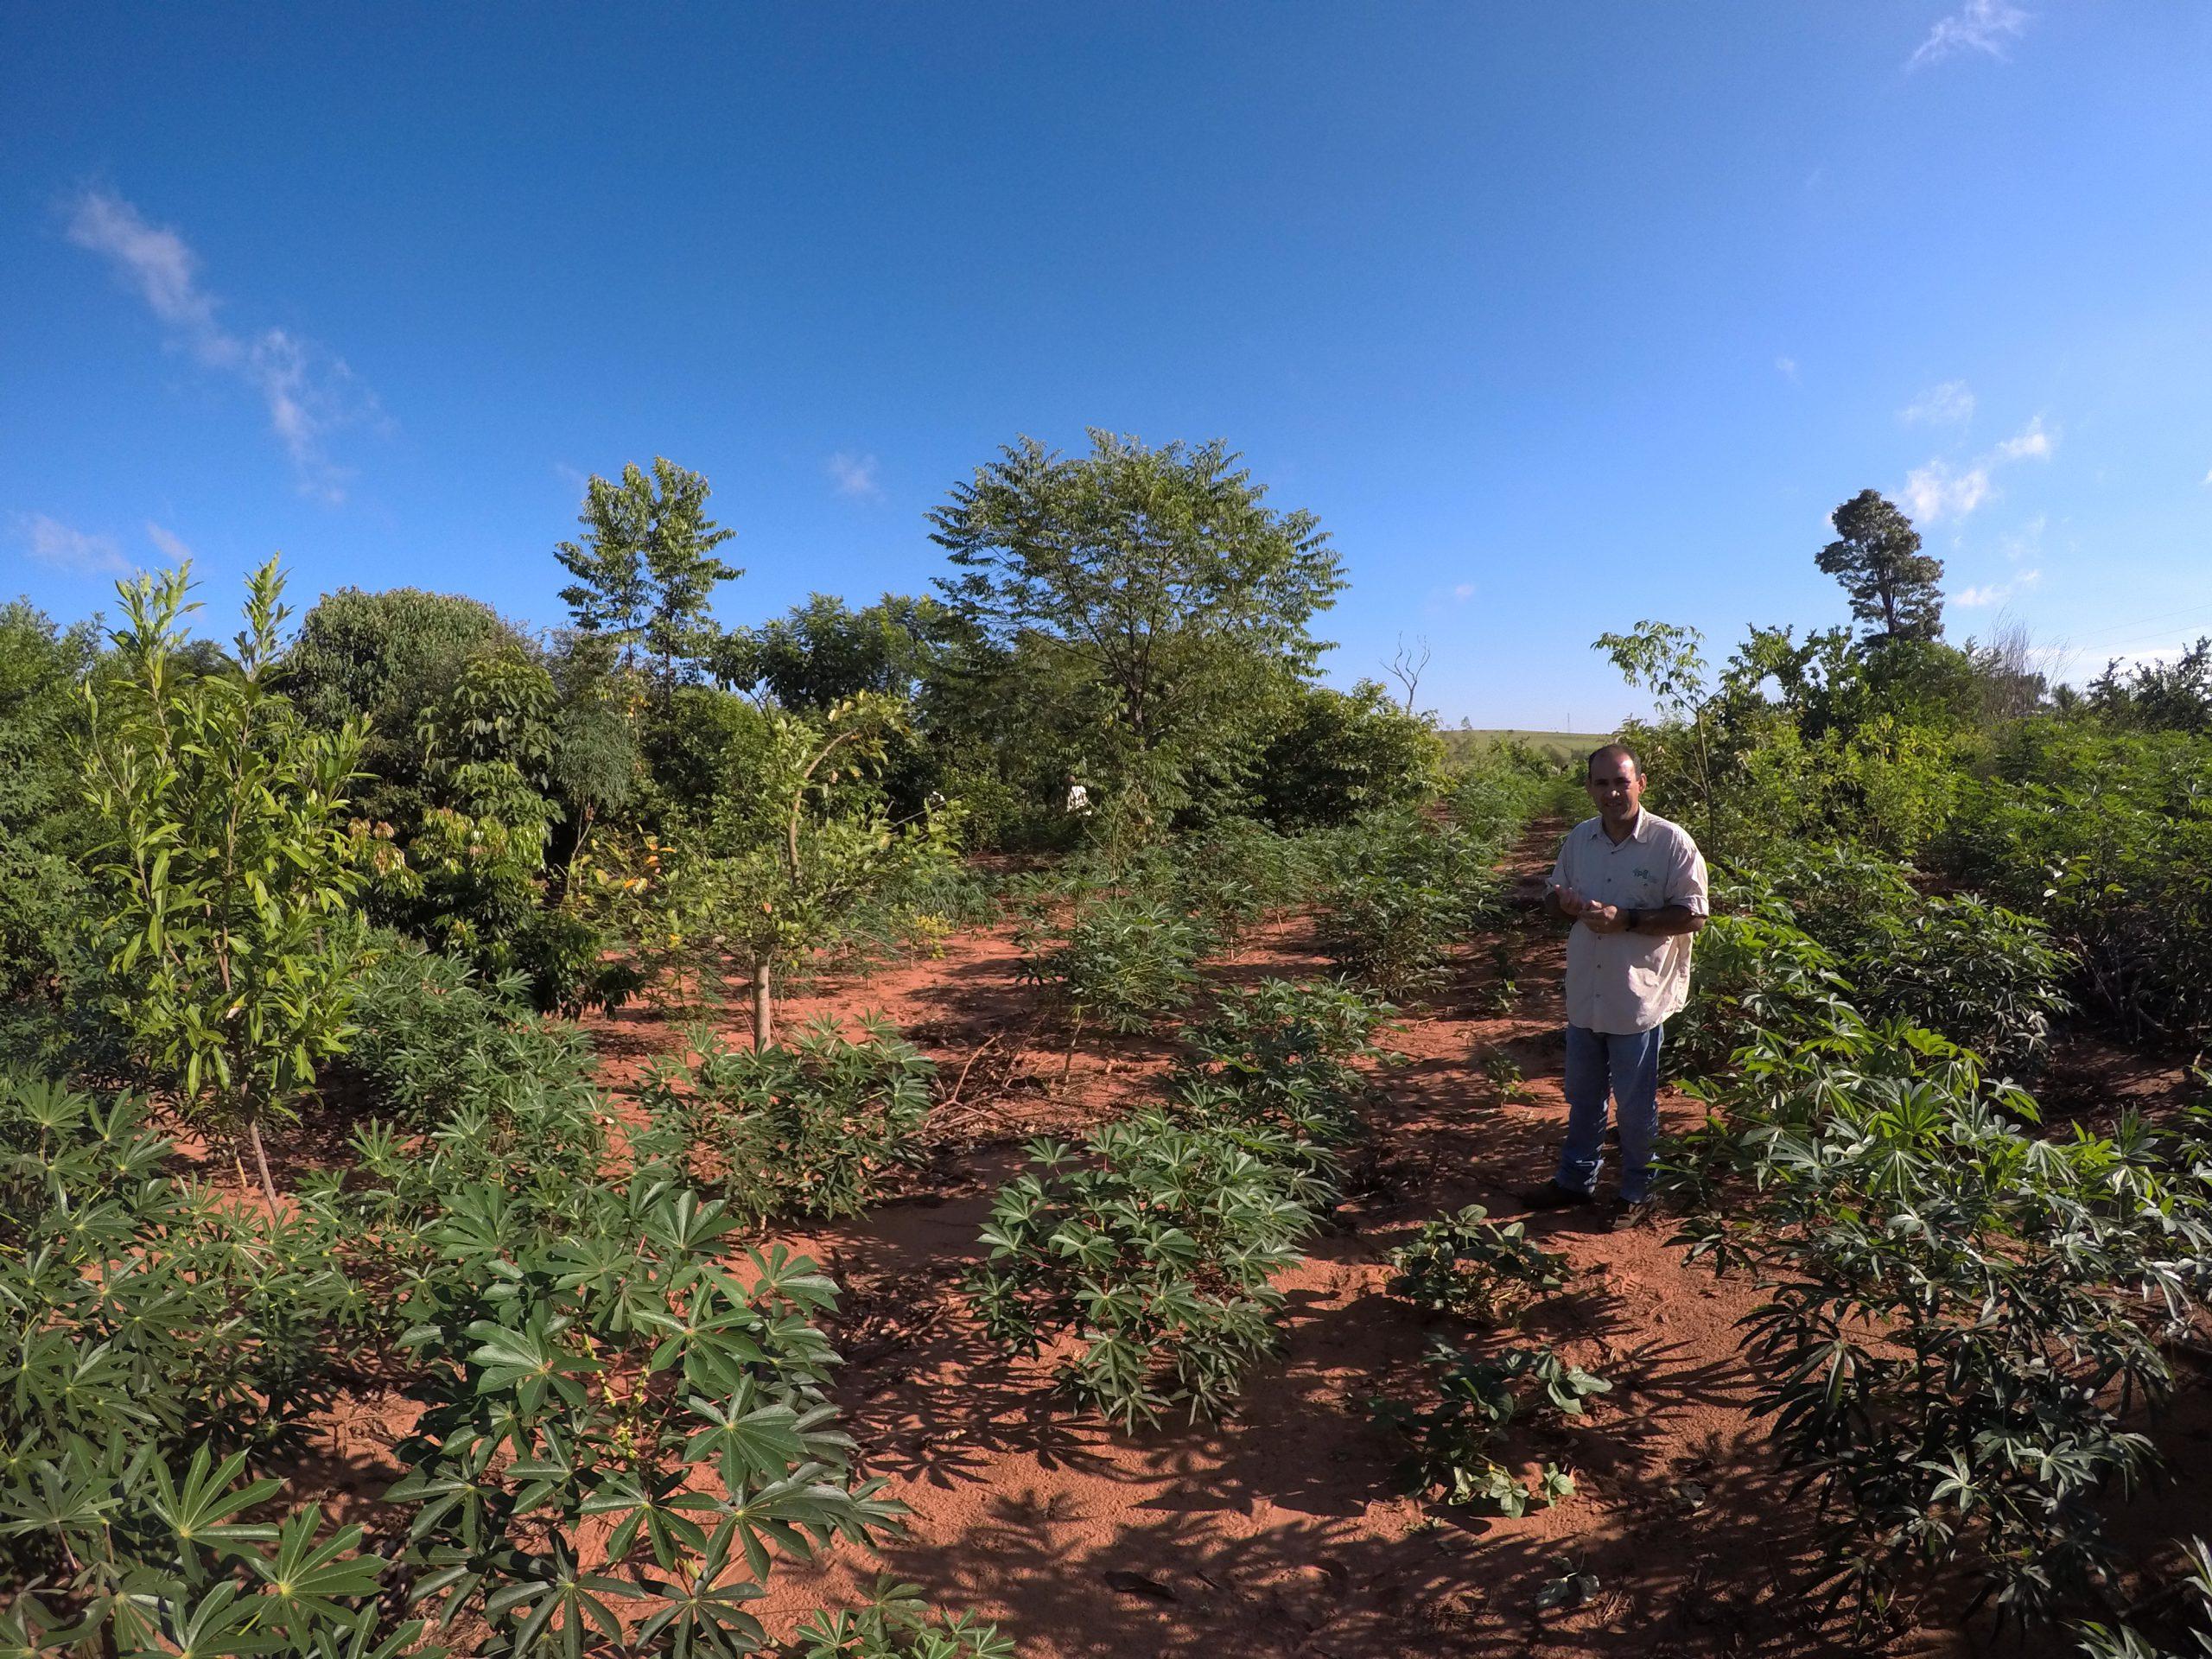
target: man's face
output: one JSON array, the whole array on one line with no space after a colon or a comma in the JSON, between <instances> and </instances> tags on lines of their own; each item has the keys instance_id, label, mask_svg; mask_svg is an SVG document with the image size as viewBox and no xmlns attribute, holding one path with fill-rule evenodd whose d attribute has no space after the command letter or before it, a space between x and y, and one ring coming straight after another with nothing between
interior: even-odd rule
<instances>
[{"instance_id":1,"label":"man's face","mask_svg":"<svg viewBox=\"0 0 2212 1659\"><path fill-rule=\"evenodd\" d=\"M1620 755L1606 755L1590 766L1586 784L1589 797L1602 817L1615 824L1630 819L1638 812L1645 780L1633 760Z\"/></svg>"}]
</instances>

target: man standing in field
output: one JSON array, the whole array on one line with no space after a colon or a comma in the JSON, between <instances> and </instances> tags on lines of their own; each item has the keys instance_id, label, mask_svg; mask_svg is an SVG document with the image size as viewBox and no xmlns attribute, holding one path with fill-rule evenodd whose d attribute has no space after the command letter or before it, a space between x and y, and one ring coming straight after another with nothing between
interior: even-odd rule
<instances>
[{"instance_id":1,"label":"man standing in field","mask_svg":"<svg viewBox=\"0 0 2212 1659\"><path fill-rule=\"evenodd\" d=\"M1586 789L1599 813L1567 834L1547 886L1545 911L1573 923L1567 950L1565 1094L1569 1108L1567 1132L1557 1172L1548 1184L1522 1196L1535 1208L1551 1209L1595 1203L1610 1094L1616 1106L1623 1167L1613 1224L1633 1224L1648 1209L1651 1158L1658 1125L1656 1099L1662 1026L1688 1000L1693 939L1708 916L1707 866L1686 830L1640 807L1646 780L1638 760L1626 747L1613 743L1594 751L1586 765Z\"/></svg>"}]
</instances>

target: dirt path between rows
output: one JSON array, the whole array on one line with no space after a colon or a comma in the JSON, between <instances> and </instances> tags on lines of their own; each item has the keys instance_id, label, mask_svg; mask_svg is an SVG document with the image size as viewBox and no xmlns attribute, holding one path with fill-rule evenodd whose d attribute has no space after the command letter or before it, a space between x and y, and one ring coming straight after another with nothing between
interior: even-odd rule
<instances>
[{"instance_id":1,"label":"dirt path between rows","mask_svg":"<svg viewBox=\"0 0 2212 1659\"><path fill-rule=\"evenodd\" d=\"M1007 929L959 936L938 960L903 964L791 999L789 1017L849 1021L880 1009L965 1083L930 1164L906 1192L857 1221L785 1236L820 1256L846 1289L832 1335L849 1359L836 1390L865 1465L915 1511L908 1535L874 1558L845 1550L816 1570L779 1573L767 1616L862 1592L881 1571L919 1585L932 1602L995 1619L1030 1659L1301 1655L1349 1659L1406 1655L1789 1655L1864 1651L1811 1617L1800 1591L1805 1522L1747 1413L1736 1321L1758 1295L1688 1265L1661 1229L1611 1234L1580 1215L1537 1217L1530 1232L1572 1261L1571 1292L1532 1310L1520 1328L1476 1335L1386 1297L1387 1254L1424 1220L1472 1202L1512 1215L1515 1192L1548 1173L1565 1117L1559 1090L1560 940L1535 912L1517 908L1497 931L1468 942L1443 990L1392 1039L1407 1063L1381 1074L1381 1179L1278 1285L1287 1294L1283 1358L1255 1373L1235 1420L1123 1436L1078 1418L1052 1390L1046 1363L1010 1360L984 1338L957 1294L995 1186L1019 1166L1027 1136L1077 1132L1141 1100L1171 1061L1165 1041L1085 1042L1070 1068L1058 1036L1039 1027ZM1395 1442L1370 1421L1369 1398L1420 1388L1422 1351L1439 1336L1475 1345L1540 1340L1614 1383L1584 1428L1515 1433L1505 1456L1571 1467L1580 1491L1556 1508L1518 1521L1428 1516L1398 1489ZM607 1084L623 1088L675 1035L649 1010L601 1023ZM1320 972L1301 923L1269 928L1226 976ZM1510 866L1525 896L1548 863L1556 830L1532 834ZM1583 1573L1598 1586L1581 1605L1541 1609L1548 1585ZM1526 1077L1513 1099L1491 1058L1503 1055ZM1505 1013L1495 1012L1501 963L1519 987ZM1678 1124L1700 1109L1670 1096L1662 1108ZM1890 1651L1944 1651L1945 1641L1914 1638Z\"/></svg>"}]
</instances>

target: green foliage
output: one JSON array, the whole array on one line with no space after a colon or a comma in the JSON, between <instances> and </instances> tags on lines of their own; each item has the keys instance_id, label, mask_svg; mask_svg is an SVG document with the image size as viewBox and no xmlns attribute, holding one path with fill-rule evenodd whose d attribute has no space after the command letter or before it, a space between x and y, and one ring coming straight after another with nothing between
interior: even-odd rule
<instances>
[{"instance_id":1,"label":"green foliage","mask_svg":"<svg viewBox=\"0 0 2212 1659\"><path fill-rule=\"evenodd\" d=\"M555 1095L580 1099L588 1092L589 1040L575 1026L531 1014L526 977L518 971L487 983L467 965L387 935L359 980L352 1016L359 1028L346 1055L345 1067L363 1081L377 1116L412 1128L434 1128L462 1107L480 1109L502 1127L514 1122L522 1097Z\"/></svg>"},{"instance_id":2,"label":"green foliage","mask_svg":"<svg viewBox=\"0 0 2212 1659\"><path fill-rule=\"evenodd\" d=\"M1088 455L1063 458L1029 439L1007 448L931 513L932 539L947 550L959 574L939 582L952 626L972 641L952 671L998 685L1018 665L1020 713L1003 696L973 709L982 724L1010 721L1053 737L1044 777L1079 761L1104 796L1141 795L1147 814L1161 818L1204 791L1205 772L1242 769L1234 752L1255 748L1277 695L1310 669L1319 648L1306 626L1344 585L1338 558L1310 512L1278 513L1263 505L1265 492L1223 444L1150 446L1096 430Z\"/></svg>"},{"instance_id":3,"label":"green foliage","mask_svg":"<svg viewBox=\"0 0 2212 1659\"><path fill-rule=\"evenodd\" d=\"M1818 1033L1845 1007L1871 1022L1899 1020L1941 1032L1999 1070L2025 1076L2039 1067L2048 1049L2052 1017L2069 1007L2063 988L2071 961L2050 944L2044 924L1970 895L1923 897L1900 867L1845 849L1808 849L1749 879L1724 885L1724 901L1740 913L1714 916L1700 938L1691 1004L1674 1029L1673 1043L1694 1075L1717 1073L1735 1047L1762 1032Z\"/></svg>"},{"instance_id":4,"label":"green foliage","mask_svg":"<svg viewBox=\"0 0 2212 1659\"><path fill-rule=\"evenodd\" d=\"M1416 811L1383 814L1313 838L1318 943L1342 971L1394 1001L1405 1001L1440 983L1450 950L1465 936L1497 893L1488 849L1449 821L1435 822Z\"/></svg>"},{"instance_id":5,"label":"green foliage","mask_svg":"<svg viewBox=\"0 0 2212 1659\"><path fill-rule=\"evenodd\" d=\"M1440 1341L1427 1356L1440 1395L1436 1404L1418 1409L1399 1401L1378 1398L1370 1403L1376 1416L1410 1443L1405 1472L1409 1490L1421 1497L1434 1493L1447 1505L1477 1507L1517 1518L1533 1507L1548 1507L1575 1491L1572 1477L1548 1463L1535 1483L1527 1482L1490 1454L1494 1443L1516 1419L1532 1414L1580 1419L1588 1397L1611 1390L1609 1381L1564 1362L1552 1350L1514 1347L1483 1360Z\"/></svg>"},{"instance_id":6,"label":"green foliage","mask_svg":"<svg viewBox=\"0 0 2212 1659\"><path fill-rule=\"evenodd\" d=\"M749 975L756 1046L772 1041L774 979L868 923L887 899L912 889L951 860L956 814L942 813L894 824L871 778L906 716L899 706L866 696L813 721L781 713L769 716L766 746L748 776L734 781L709 829L690 833L669 849L650 886L648 941L656 941L647 958L661 976L690 975L699 989L712 989L726 964L734 963Z\"/></svg>"},{"instance_id":7,"label":"green foliage","mask_svg":"<svg viewBox=\"0 0 2212 1659\"><path fill-rule=\"evenodd\" d=\"M1999 901L2046 920L2056 941L2078 959L2080 998L2139 1036L2193 1046L2212 1035L2212 811L2204 780L2212 764L2212 739L2177 733L2116 735L2066 722L2041 722L2018 734L1999 754L1996 776L1964 785L1960 810L1936 854L1944 868Z\"/></svg>"},{"instance_id":8,"label":"green foliage","mask_svg":"<svg viewBox=\"0 0 2212 1659\"><path fill-rule=\"evenodd\" d=\"M931 1613L917 1585L880 1584L868 1605L857 1611L816 1613L799 1627L791 1659L1016 1659L1017 1649L1011 1639L1000 1635L996 1629L963 1613L946 1619Z\"/></svg>"},{"instance_id":9,"label":"green foliage","mask_svg":"<svg viewBox=\"0 0 2212 1659\"><path fill-rule=\"evenodd\" d=\"M45 988L59 978L83 901L83 876L73 855L85 831L71 810L77 792L67 760L80 715L74 689L89 669L93 656L93 630L85 624L63 632L25 601L0 604L0 1001Z\"/></svg>"},{"instance_id":10,"label":"green foliage","mask_svg":"<svg viewBox=\"0 0 2212 1659\"><path fill-rule=\"evenodd\" d=\"M1566 1257L1544 1249L1528 1238L1522 1222L1499 1225L1488 1220L1486 1208L1475 1204L1446 1217L1423 1224L1412 1243L1392 1251L1389 1259L1395 1271L1386 1290L1427 1311L1493 1324L1523 1305L1559 1290L1565 1282Z\"/></svg>"},{"instance_id":11,"label":"green foliage","mask_svg":"<svg viewBox=\"0 0 2212 1659\"><path fill-rule=\"evenodd\" d=\"M709 1030L692 1035L696 1060L657 1065L643 1093L647 1111L675 1126L690 1146L695 1177L714 1182L739 1215L755 1221L793 1216L837 1217L856 1214L880 1194L893 1169L919 1160L915 1138L931 1103L936 1067L880 1015L864 1017L858 1041L847 1041L830 1020L817 1021L778 1044L757 1050L723 1047Z\"/></svg>"},{"instance_id":12,"label":"green foliage","mask_svg":"<svg viewBox=\"0 0 2212 1659\"><path fill-rule=\"evenodd\" d=\"M342 815L360 749L361 727L351 721L329 733L308 728L270 683L280 645L283 581L274 559L251 576L236 674L186 674L179 664L188 571L118 584L126 625L113 634L116 671L86 687L85 799L107 834L94 873L100 910L88 920L106 968L105 1004L140 1059L194 1111L247 1131L272 1203L275 1197L258 1135L263 1120L289 1116L322 1061L342 1050L362 934L347 906L359 882Z\"/></svg>"},{"instance_id":13,"label":"green foliage","mask_svg":"<svg viewBox=\"0 0 2212 1659\"><path fill-rule=\"evenodd\" d=\"M1386 1058L1375 1040L1395 1011L1390 1005L1360 988L1332 982L1302 983L1269 978L1249 988L1224 992L1205 1018L1184 1029L1185 1052L1168 1088L1177 1109L1193 1121L1284 1136L1302 1166L1325 1184L1335 1179L1337 1152L1357 1138L1371 1086L1359 1065Z\"/></svg>"},{"instance_id":14,"label":"green foliage","mask_svg":"<svg viewBox=\"0 0 2212 1659\"><path fill-rule=\"evenodd\" d=\"M735 534L705 516L709 486L705 477L656 457L650 476L634 463L625 466L619 485L595 474L589 480L581 523L586 532L582 541L558 543L556 556L577 581L559 594L582 630L620 648L624 668L633 666L640 652L652 663L664 693L689 669L712 658L718 637L709 613L715 588L743 574L715 556L713 550Z\"/></svg>"},{"instance_id":15,"label":"green foliage","mask_svg":"<svg viewBox=\"0 0 2212 1659\"><path fill-rule=\"evenodd\" d=\"M1016 935L1025 953L1024 976L1043 985L1078 1027L1090 1024L1122 1033L1149 1030L1158 1019L1186 1005L1198 976L1195 965L1205 942L1200 928L1177 907L1161 899L1110 893L1090 899L1078 895L1057 926L1028 926Z\"/></svg>"},{"instance_id":16,"label":"green foliage","mask_svg":"<svg viewBox=\"0 0 2212 1659\"><path fill-rule=\"evenodd\" d=\"M2126 1114L2109 1133L2037 1138L2033 1100L2013 1086L1986 1084L1974 1058L1931 1033L1900 1025L1871 1029L1845 1009L1819 1033L1764 1035L1740 1053L1732 1076L1703 1090L1713 1116L1686 1140L1669 1184L1695 1211L1684 1238L1722 1271L1746 1271L1775 1288L1745 1323L1760 1410L1829 1516L1827 1575L1869 1618L1881 1617L1915 1581L1955 1568L1968 1572L2011 1613L2047 1618L2095 1592L2109 1554L2095 1499L2148 1468L2152 1447L2123 1415L2132 1403L2164 1392L2169 1373L2148 1310L2181 1322L2204 1292L2208 1225L2201 1125L2173 1136Z\"/></svg>"},{"instance_id":17,"label":"green foliage","mask_svg":"<svg viewBox=\"0 0 2212 1659\"><path fill-rule=\"evenodd\" d=\"M942 621L936 601L887 594L876 604L854 611L842 598L817 593L780 619L730 634L722 650L720 676L742 690L764 685L784 709L824 711L866 693L901 699L912 697Z\"/></svg>"},{"instance_id":18,"label":"green foliage","mask_svg":"<svg viewBox=\"0 0 2212 1659\"><path fill-rule=\"evenodd\" d=\"M1080 1347L1055 1369L1059 1385L1077 1401L1128 1430L1181 1404L1192 1418L1226 1410L1250 1363L1274 1351L1274 1316L1283 1300L1268 1279L1300 1259L1296 1242L1312 1230L1325 1193L1282 1134L1185 1126L1154 1108L1095 1132L1086 1145L1087 1161L1058 1141L1032 1142L1030 1170L1001 1188L982 1236L989 1254L967 1281L970 1298L988 1333L1016 1351L1033 1353L1065 1335Z\"/></svg>"},{"instance_id":19,"label":"green foliage","mask_svg":"<svg viewBox=\"0 0 2212 1659\"><path fill-rule=\"evenodd\" d=\"M1155 884L1199 925L1215 954L1233 961L1241 952L1251 930L1282 914L1306 896L1313 876L1304 843L1249 819L1230 817L1176 839L1166 850L1168 867Z\"/></svg>"},{"instance_id":20,"label":"green foliage","mask_svg":"<svg viewBox=\"0 0 2212 1659\"><path fill-rule=\"evenodd\" d=\"M1904 513L1876 492L1868 488L1840 505L1831 518L1838 535L1815 557L1821 572L1837 577L1850 599L1854 620L1868 625L1880 639L1932 640L1941 636L1942 562L1922 552L1921 537Z\"/></svg>"},{"instance_id":21,"label":"green foliage","mask_svg":"<svg viewBox=\"0 0 2212 1659\"><path fill-rule=\"evenodd\" d=\"M1398 708L1380 683L1363 679L1348 694L1324 686L1301 686L1291 694L1287 716L1276 727L1257 766L1255 778L1260 813L1279 828L1293 830L1340 823L1372 811L1415 805L1434 794L1441 773L1444 749L1430 722Z\"/></svg>"}]
</instances>

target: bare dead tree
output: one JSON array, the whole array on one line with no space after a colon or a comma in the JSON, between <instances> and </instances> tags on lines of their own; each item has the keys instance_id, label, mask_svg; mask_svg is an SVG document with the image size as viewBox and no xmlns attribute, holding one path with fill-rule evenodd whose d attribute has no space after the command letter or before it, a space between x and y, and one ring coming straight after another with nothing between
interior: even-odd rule
<instances>
[{"instance_id":1,"label":"bare dead tree","mask_svg":"<svg viewBox=\"0 0 2212 1659\"><path fill-rule=\"evenodd\" d=\"M1384 665L1387 672L1402 685L1404 690L1405 709L1409 714L1414 712L1418 684L1433 657L1433 652L1425 637L1417 637L1413 646L1408 647L1402 633L1392 658Z\"/></svg>"}]
</instances>

